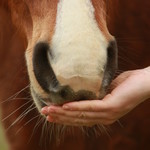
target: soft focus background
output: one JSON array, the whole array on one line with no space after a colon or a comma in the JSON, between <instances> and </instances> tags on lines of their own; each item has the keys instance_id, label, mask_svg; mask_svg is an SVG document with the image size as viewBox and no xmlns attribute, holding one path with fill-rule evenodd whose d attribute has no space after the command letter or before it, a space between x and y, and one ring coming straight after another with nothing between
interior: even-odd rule
<instances>
[{"instance_id":1,"label":"soft focus background","mask_svg":"<svg viewBox=\"0 0 150 150\"><path fill-rule=\"evenodd\" d=\"M5 136L4 135L3 127L0 121L0 150L8 150L8 148Z\"/></svg>"}]
</instances>

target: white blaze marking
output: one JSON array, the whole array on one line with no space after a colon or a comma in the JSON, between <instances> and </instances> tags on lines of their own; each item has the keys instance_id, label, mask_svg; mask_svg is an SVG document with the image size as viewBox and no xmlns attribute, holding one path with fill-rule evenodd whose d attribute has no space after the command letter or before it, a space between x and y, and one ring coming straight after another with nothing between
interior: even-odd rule
<instances>
[{"instance_id":1,"label":"white blaze marking","mask_svg":"<svg viewBox=\"0 0 150 150\"><path fill-rule=\"evenodd\" d=\"M54 60L50 62L52 66L56 75L56 76L60 76L64 78L71 78L76 76L79 77L96 78L101 76L102 79L104 65L106 64L107 50L108 43L106 39L100 30L95 19L94 11L95 11L93 6L91 0L60 0L58 4L57 15L56 23L55 32L52 38L51 45L52 52L54 56Z\"/></svg>"}]
</instances>

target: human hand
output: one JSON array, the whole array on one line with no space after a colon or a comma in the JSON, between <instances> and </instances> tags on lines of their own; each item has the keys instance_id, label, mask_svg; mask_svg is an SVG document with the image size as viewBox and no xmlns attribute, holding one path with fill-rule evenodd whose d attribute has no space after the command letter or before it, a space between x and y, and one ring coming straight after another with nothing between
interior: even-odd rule
<instances>
[{"instance_id":1,"label":"human hand","mask_svg":"<svg viewBox=\"0 0 150 150\"><path fill-rule=\"evenodd\" d=\"M43 114L47 115L47 119L49 122L53 122L67 125L76 126L92 126L96 124L101 124L106 125L114 123L117 120L129 112L139 104L150 97L150 67L140 70L128 71L121 74L112 82L113 91L109 94L105 96L103 100L91 100L75 102L71 102L63 105L64 106L48 106L43 108L42 111Z\"/></svg>"}]
</instances>

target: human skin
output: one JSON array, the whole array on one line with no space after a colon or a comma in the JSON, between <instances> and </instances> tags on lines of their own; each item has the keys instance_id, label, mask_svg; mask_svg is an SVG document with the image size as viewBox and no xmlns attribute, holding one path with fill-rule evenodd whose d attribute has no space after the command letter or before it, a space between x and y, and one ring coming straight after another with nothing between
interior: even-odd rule
<instances>
[{"instance_id":1,"label":"human skin","mask_svg":"<svg viewBox=\"0 0 150 150\"><path fill-rule=\"evenodd\" d=\"M116 121L122 117L133 109L138 105L149 98L150 98L150 67L147 67L147 68L136 70L131 71L127 71L121 74L112 82L111 87L113 88L112 92L104 97L104 99L100 100L91 100L67 103L62 106L49 106L45 107L40 111L44 114L48 117L46 118L49 122L53 122L61 124L69 125L74 126L92 126L96 124L101 124L106 125L114 123Z\"/></svg>"}]
</instances>

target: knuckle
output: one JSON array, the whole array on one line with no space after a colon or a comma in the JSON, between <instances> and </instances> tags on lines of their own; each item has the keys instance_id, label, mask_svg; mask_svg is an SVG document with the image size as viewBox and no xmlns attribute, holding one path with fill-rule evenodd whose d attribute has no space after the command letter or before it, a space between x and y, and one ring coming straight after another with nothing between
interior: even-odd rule
<instances>
[{"instance_id":1,"label":"knuckle","mask_svg":"<svg viewBox=\"0 0 150 150\"><path fill-rule=\"evenodd\" d=\"M93 105L88 105L88 109L90 110L93 110L93 108L94 110Z\"/></svg>"},{"instance_id":2,"label":"knuckle","mask_svg":"<svg viewBox=\"0 0 150 150\"><path fill-rule=\"evenodd\" d=\"M89 110L93 111L97 111L97 106L94 104L90 105L89 106Z\"/></svg>"},{"instance_id":3,"label":"knuckle","mask_svg":"<svg viewBox=\"0 0 150 150\"><path fill-rule=\"evenodd\" d=\"M63 110L59 113L61 113L61 115L67 115L67 112Z\"/></svg>"}]
</instances>

